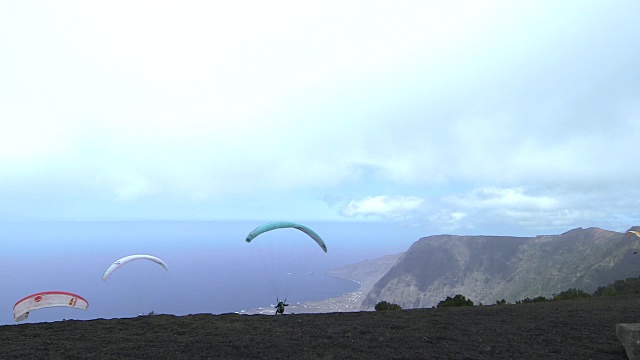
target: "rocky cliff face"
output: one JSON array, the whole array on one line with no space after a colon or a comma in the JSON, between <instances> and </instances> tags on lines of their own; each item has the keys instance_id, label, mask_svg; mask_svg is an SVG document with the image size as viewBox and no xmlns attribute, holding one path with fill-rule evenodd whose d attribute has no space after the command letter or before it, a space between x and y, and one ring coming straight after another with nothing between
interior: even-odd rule
<instances>
[{"instance_id":1,"label":"rocky cliff face","mask_svg":"<svg viewBox=\"0 0 640 360\"><path fill-rule=\"evenodd\" d=\"M405 308L415 308L432 307L448 296L461 294L477 303L490 304L502 299L512 302L529 297L544 296L548 297L570 288L577 288L591 293L600 286L606 285L616 280L640 276L640 254L633 254L638 250L640 238L626 234L595 228L578 228L560 235L538 236L533 238L490 236L465 236L439 235L422 238L412 245L374 286L362 303L362 309L372 309L376 303L383 300L398 304Z\"/></svg>"}]
</instances>

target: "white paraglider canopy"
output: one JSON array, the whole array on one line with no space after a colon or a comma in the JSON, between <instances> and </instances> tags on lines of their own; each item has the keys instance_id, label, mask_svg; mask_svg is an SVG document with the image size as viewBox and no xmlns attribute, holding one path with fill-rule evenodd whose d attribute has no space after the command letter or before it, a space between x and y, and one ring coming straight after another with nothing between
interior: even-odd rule
<instances>
[{"instance_id":1,"label":"white paraglider canopy","mask_svg":"<svg viewBox=\"0 0 640 360\"><path fill-rule=\"evenodd\" d=\"M143 259L152 261L158 264L168 271L168 268L164 261L154 256L148 255L130 255L117 260L106 269L102 277L103 281L106 281L109 276L116 270L125 264L133 261Z\"/></svg>"}]
</instances>

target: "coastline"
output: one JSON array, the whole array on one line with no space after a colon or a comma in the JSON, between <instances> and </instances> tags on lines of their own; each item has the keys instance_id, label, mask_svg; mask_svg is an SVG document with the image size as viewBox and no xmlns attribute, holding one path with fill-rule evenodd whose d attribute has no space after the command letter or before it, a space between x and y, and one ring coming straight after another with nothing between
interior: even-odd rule
<instances>
[{"instance_id":1,"label":"coastline","mask_svg":"<svg viewBox=\"0 0 640 360\"><path fill-rule=\"evenodd\" d=\"M363 311L360 307L363 300L370 289L369 287L365 287L362 283L356 280L329 274L327 275L338 278L351 281L358 284L360 286L358 290L327 299L316 301L305 302L294 304L290 304L287 308L285 313L293 314L298 313L321 313L344 312L352 312ZM253 315L257 314L268 315L275 315L275 308L259 308L257 309L240 312L241 315Z\"/></svg>"},{"instance_id":2,"label":"coastline","mask_svg":"<svg viewBox=\"0 0 640 360\"><path fill-rule=\"evenodd\" d=\"M345 280L352 281L360 286L357 290L323 300L298 303L289 305L285 312L290 314L301 313L322 313L349 312L372 311L362 307L362 303L374 286L397 261L404 253L398 253L371 260L367 260L335 269L325 275ZM275 308L259 308L253 310L240 312L240 314L258 314L271 315L275 314Z\"/></svg>"}]
</instances>

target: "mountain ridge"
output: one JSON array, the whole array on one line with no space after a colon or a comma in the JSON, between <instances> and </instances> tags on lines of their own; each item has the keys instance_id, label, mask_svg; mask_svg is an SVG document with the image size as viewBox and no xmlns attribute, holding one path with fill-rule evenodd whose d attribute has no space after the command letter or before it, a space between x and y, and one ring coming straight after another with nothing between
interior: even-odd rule
<instances>
[{"instance_id":1,"label":"mountain ridge","mask_svg":"<svg viewBox=\"0 0 640 360\"><path fill-rule=\"evenodd\" d=\"M640 257L634 253L638 248L638 237L630 238L628 234L591 227L586 229L577 228L558 235L540 235L533 237L436 235L419 238L373 286L361 304L361 310L371 310L376 303L383 300L398 304L404 308L422 308L434 306L446 297L461 294L477 303L489 304L502 299L511 302L529 297L550 296L572 287L591 292L614 281L640 275Z\"/></svg>"}]
</instances>

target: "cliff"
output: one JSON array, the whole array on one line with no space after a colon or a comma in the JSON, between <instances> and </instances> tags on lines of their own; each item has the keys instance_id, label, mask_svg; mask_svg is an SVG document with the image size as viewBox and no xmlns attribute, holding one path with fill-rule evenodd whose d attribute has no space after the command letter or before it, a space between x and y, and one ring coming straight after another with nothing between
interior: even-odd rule
<instances>
[{"instance_id":1,"label":"cliff","mask_svg":"<svg viewBox=\"0 0 640 360\"><path fill-rule=\"evenodd\" d=\"M544 296L548 297L570 288L577 288L589 292L616 280L640 276L640 255L633 253L638 250L640 238L623 233L594 228L578 228L559 235L538 236L533 238L500 236L467 236L439 235L422 238L412 245L384 275L373 286L362 303L362 309L372 309L376 303L383 300L398 304L404 308L422 308L434 306L446 297L461 294L477 303L490 304L502 299L512 302L529 297Z\"/></svg>"}]
</instances>

